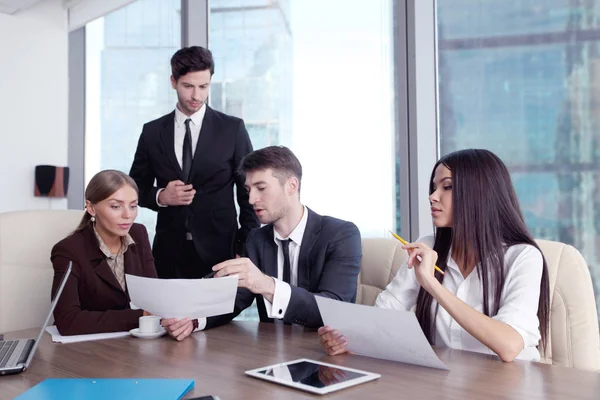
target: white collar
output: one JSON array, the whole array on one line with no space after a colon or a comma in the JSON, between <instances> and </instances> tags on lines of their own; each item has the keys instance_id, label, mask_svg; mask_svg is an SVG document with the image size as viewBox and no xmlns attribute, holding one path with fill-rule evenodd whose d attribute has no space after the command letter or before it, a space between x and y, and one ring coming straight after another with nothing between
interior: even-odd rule
<instances>
[{"instance_id":1,"label":"white collar","mask_svg":"<svg viewBox=\"0 0 600 400\"><path fill-rule=\"evenodd\" d=\"M196 112L190 116L185 115L176 105L175 112L175 119L177 123L183 125L188 118L192 120L192 121L195 126L199 126L201 125L206 112L207 107L205 102L200 109Z\"/></svg>"},{"instance_id":2,"label":"white collar","mask_svg":"<svg viewBox=\"0 0 600 400\"><path fill-rule=\"evenodd\" d=\"M273 225L274 239L277 244L277 240L283 240L290 239L299 246L302 241L306 227L308 218L308 210L306 206L303 206L303 215L300 221L287 238L282 237L276 230Z\"/></svg>"}]
</instances>

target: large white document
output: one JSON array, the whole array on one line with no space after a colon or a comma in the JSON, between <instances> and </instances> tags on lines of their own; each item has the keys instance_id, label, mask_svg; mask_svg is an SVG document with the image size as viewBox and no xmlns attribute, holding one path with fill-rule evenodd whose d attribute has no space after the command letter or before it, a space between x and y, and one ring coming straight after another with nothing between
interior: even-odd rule
<instances>
[{"instance_id":1,"label":"large white document","mask_svg":"<svg viewBox=\"0 0 600 400\"><path fill-rule=\"evenodd\" d=\"M390 310L339 301L321 297L315 296L324 324L339 331L349 340L346 347L349 351L360 355L434 368L448 370L432 349L423 332L414 313L409 311Z\"/></svg>"},{"instance_id":2,"label":"large white document","mask_svg":"<svg viewBox=\"0 0 600 400\"><path fill-rule=\"evenodd\" d=\"M129 336L129 332L125 331L121 332L114 332L106 333L90 334L74 335L64 336L59 333L55 325L49 326L45 329L52 337L52 341L56 343L74 343L78 342L100 340L117 338Z\"/></svg>"},{"instance_id":3,"label":"large white document","mask_svg":"<svg viewBox=\"0 0 600 400\"><path fill-rule=\"evenodd\" d=\"M188 317L197 318L214 316L233 312L238 280L238 275L220 278L200 279L159 279L140 277L126 274L126 282L132 303L137 307L158 316L165 318L183 318Z\"/></svg>"}]
</instances>

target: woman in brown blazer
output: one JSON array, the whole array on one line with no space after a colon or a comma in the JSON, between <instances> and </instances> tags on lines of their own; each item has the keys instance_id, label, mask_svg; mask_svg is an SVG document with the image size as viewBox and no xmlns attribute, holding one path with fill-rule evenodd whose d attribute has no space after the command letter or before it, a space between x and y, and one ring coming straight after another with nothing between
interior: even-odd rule
<instances>
[{"instance_id":1,"label":"woman in brown blazer","mask_svg":"<svg viewBox=\"0 0 600 400\"><path fill-rule=\"evenodd\" d=\"M130 330L138 326L138 319L143 315L150 315L144 311L130 309L130 300L125 281L125 274L156 278L157 276L147 232L143 225L133 223L137 215L138 189L136 184L127 174L114 170L105 170L96 174L88 184L85 194L86 202L85 213L79 225L73 233L55 245L51 254L51 259L55 273L52 288L52 297L55 293L71 259L73 263L72 272L67 282L54 312L55 322L59 332L63 335L87 334Z\"/></svg>"}]
</instances>

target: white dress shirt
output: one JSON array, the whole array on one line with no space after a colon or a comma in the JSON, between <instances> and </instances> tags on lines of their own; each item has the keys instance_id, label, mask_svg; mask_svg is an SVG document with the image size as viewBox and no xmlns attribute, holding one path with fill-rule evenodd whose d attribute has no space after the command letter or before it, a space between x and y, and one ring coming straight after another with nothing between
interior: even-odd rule
<instances>
[{"instance_id":1,"label":"white dress shirt","mask_svg":"<svg viewBox=\"0 0 600 400\"><path fill-rule=\"evenodd\" d=\"M180 167L183 167L182 163L183 151L183 146L186 130L185 121L191 118L190 127L192 142L192 157L194 156L201 128L206 111L206 104L203 104L200 109L189 117L180 111L178 107L175 108L174 135L174 148L176 157ZM167 206L159 204L158 197L160 193L164 188L157 190L156 201L159 206Z\"/></svg>"},{"instance_id":2,"label":"white dress shirt","mask_svg":"<svg viewBox=\"0 0 600 400\"><path fill-rule=\"evenodd\" d=\"M298 224L287 238L283 238L273 227L274 235L274 240L278 248L277 259L277 278L274 277L275 285L275 289L272 303L263 297L268 318L283 319L290 301L291 295L291 289L290 285L297 286L298 268L298 263L301 245L307 223L308 215L308 210L304 205L303 210L303 216ZM284 255L281 240L290 239L289 245L290 275L290 284L283 282Z\"/></svg>"},{"instance_id":3,"label":"white dress shirt","mask_svg":"<svg viewBox=\"0 0 600 400\"><path fill-rule=\"evenodd\" d=\"M509 247L505 253L505 266L506 280L501 294L500 309L492 318L507 324L516 330L523 338L524 348L517 358L524 360L540 361L540 354L536 347L540 339L539 322L537 314L540 292L540 285L543 268L543 260L541 252L531 245L521 244ZM408 270L406 262L400 267L395 278L377 298L375 306L388 309L411 310L415 305L420 286L413 270ZM496 354L465 330L440 305L436 318L436 345L489 354ZM483 301L482 286L476 268L465 279L456 262L450 257L442 285L464 302L479 312L483 312ZM432 235L417 240L432 247L434 239ZM493 305L493 294L490 292L488 304ZM434 298L432 305L434 311L437 303Z\"/></svg>"}]
</instances>

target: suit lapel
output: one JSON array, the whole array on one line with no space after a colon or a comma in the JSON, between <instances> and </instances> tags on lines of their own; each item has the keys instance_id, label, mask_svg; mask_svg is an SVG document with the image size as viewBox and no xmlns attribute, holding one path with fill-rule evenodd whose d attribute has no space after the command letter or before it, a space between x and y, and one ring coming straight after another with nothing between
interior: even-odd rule
<instances>
[{"instance_id":1,"label":"suit lapel","mask_svg":"<svg viewBox=\"0 0 600 400\"><path fill-rule=\"evenodd\" d=\"M137 253L137 243L129 246L128 250L124 254L124 259L125 273L132 275L141 276L140 266L140 262L139 258L136 253Z\"/></svg>"},{"instance_id":2,"label":"suit lapel","mask_svg":"<svg viewBox=\"0 0 600 400\"><path fill-rule=\"evenodd\" d=\"M173 113L168 114L165 118L160 135L161 143L163 150L163 152L166 156L169 162L176 171L180 179L183 179L183 174L175 153L174 131L175 119L175 111L171 112Z\"/></svg>"},{"instance_id":3,"label":"suit lapel","mask_svg":"<svg viewBox=\"0 0 600 400\"><path fill-rule=\"evenodd\" d=\"M278 278L278 247L274 240L273 228L270 224L266 234L267 237L263 245L263 257L262 261L263 271L265 274L273 277Z\"/></svg>"},{"instance_id":4,"label":"suit lapel","mask_svg":"<svg viewBox=\"0 0 600 400\"><path fill-rule=\"evenodd\" d=\"M137 254L137 241L136 244L131 244L124 254L124 264L125 274L140 276L144 276L141 270L140 260ZM126 286L127 297L129 298L128 289Z\"/></svg>"},{"instance_id":5,"label":"suit lapel","mask_svg":"<svg viewBox=\"0 0 600 400\"><path fill-rule=\"evenodd\" d=\"M201 161L204 155L211 151L210 145L215 139L216 133L213 127L214 121L214 113L212 109L206 105L206 109L195 150L190 175L190 182L194 181L196 175L200 170Z\"/></svg>"},{"instance_id":6,"label":"suit lapel","mask_svg":"<svg viewBox=\"0 0 600 400\"><path fill-rule=\"evenodd\" d=\"M90 254L90 263L93 267L94 271L100 278L113 287L123 293L123 290L120 285L109 266L100 249L92 227L88 225L83 232L85 239L86 246L88 247L84 254Z\"/></svg>"},{"instance_id":7,"label":"suit lapel","mask_svg":"<svg viewBox=\"0 0 600 400\"><path fill-rule=\"evenodd\" d=\"M321 216L315 213L307 207L308 213L308 218L307 223L300 248L300 252L298 262L298 287L300 287L308 290L310 287L310 253L318 239L321 228Z\"/></svg>"},{"instance_id":8,"label":"suit lapel","mask_svg":"<svg viewBox=\"0 0 600 400\"><path fill-rule=\"evenodd\" d=\"M114 274L110 268L106 259L102 258L99 262L95 267L94 270L97 275L120 292L124 292Z\"/></svg>"}]
</instances>

